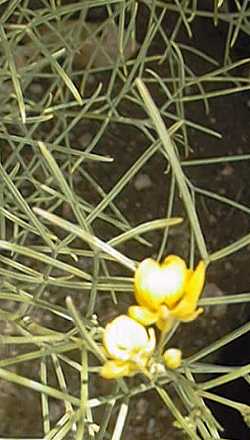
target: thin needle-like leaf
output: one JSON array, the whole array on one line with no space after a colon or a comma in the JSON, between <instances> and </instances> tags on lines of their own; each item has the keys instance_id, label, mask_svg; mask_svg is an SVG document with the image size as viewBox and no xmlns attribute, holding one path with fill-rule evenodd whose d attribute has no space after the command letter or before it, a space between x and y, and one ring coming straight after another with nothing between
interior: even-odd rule
<instances>
[{"instance_id":1,"label":"thin needle-like leaf","mask_svg":"<svg viewBox=\"0 0 250 440\"><path fill-rule=\"evenodd\" d=\"M162 144L165 150L177 182L189 218L196 240L197 246L200 252L202 258L206 261L208 261L208 255L204 238L201 229L197 213L194 207L192 199L186 183L186 179L179 161L176 154L175 149L161 116L157 107L149 93L149 92L145 85L140 78L137 78L136 83L146 107L148 113L153 122Z\"/></svg>"},{"instance_id":2,"label":"thin needle-like leaf","mask_svg":"<svg viewBox=\"0 0 250 440\"><path fill-rule=\"evenodd\" d=\"M3 26L1 24L0 26L0 44L2 43L8 63L10 71L12 81L13 85L15 91L22 122L23 122L24 125L26 122L26 113L24 100L21 86L20 81L20 77L18 74L16 67L15 62L9 43Z\"/></svg>"},{"instance_id":3,"label":"thin needle-like leaf","mask_svg":"<svg viewBox=\"0 0 250 440\"><path fill-rule=\"evenodd\" d=\"M135 263L127 257L122 254L113 248L108 244L96 237L83 230L79 227L55 215L45 211L39 208L33 208L34 212L39 215L45 219L58 226L63 228L79 237L90 245L96 247L102 251L110 255L116 260L133 271L135 270Z\"/></svg>"}]
</instances>

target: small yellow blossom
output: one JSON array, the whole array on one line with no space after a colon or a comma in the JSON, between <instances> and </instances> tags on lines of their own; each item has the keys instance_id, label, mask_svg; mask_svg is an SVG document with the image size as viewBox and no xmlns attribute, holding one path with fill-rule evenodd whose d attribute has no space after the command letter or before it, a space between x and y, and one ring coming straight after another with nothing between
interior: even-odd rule
<instances>
[{"instance_id":1,"label":"small yellow blossom","mask_svg":"<svg viewBox=\"0 0 250 440\"><path fill-rule=\"evenodd\" d=\"M175 369L180 367L182 358L182 354L181 350L174 348L169 348L171 349L167 349L163 355L163 357L165 364L168 368Z\"/></svg>"},{"instance_id":2,"label":"small yellow blossom","mask_svg":"<svg viewBox=\"0 0 250 440\"><path fill-rule=\"evenodd\" d=\"M107 379L117 378L125 376L131 376L139 372L144 370L155 348L156 343L154 330L152 329L147 330L140 324L126 315L121 315L108 324L107 325L104 331L103 344L108 356L110 359L102 367L100 372L101 376Z\"/></svg>"},{"instance_id":3,"label":"small yellow blossom","mask_svg":"<svg viewBox=\"0 0 250 440\"><path fill-rule=\"evenodd\" d=\"M134 282L135 286L135 295L137 302L141 305L153 310L157 310L162 303L172 307L182 296L185 284L187 271L185 261L180 258L181 257L171 255L165 258L163 265L154 260L149 258L141 262L136 270Z\"/></svg>"},{"instance_id":4,"label":"small yellow blossom","mask_svg":"<svg viewBox=\"0 0 250 440\"><path fill-rule=\"evenodd\" d=\"M201 307L197 309L197 304L204 285L205 277L205 265L204 260L200 262L194 271L187 268L184 260L179 257L174 255L170 255L164 259L163 263L161 264L152 259L148 258L140 263L135 273L135 296L139 305L129 307L129 316L144 325L151 325L155 323L160 330L168 331L176 320L185 322L194 320L202 311Z\"/></svg>"}]
</instances>

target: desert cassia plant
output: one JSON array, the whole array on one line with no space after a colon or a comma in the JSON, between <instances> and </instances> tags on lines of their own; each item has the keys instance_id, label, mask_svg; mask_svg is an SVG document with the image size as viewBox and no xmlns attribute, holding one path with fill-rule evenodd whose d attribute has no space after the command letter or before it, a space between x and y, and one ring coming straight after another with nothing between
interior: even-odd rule
<instances>
[{"instance_id":1,"label":"desert cassia plant","mask_svg":"<svg viewBox=\"0 0 250 440\"><path fill-rule=\"evenodd\" d=\"M239 412L249 426L250 408L246 403L223 397L219 386L242 378L249 387L250 367L246 360L239 369L232 365L221 365L216 355L220 349L248 332L250 325L240 319L232 324L219 325L227 305L249 303L250 295L246 293L202 297L204 285L215 262L230 256L236 260L238 251L250 245L250 232L234 235L230 241L209 241L210 231L203 217L209 200L248 218L250 207L219 191L203 188L193 173L228 163L245 164L250 158L246 153L209 156L206 152L202 155L193 143L194 137L219 143L223 142L221 134L210 127L209 116L212 97L226 100L228 96L250 90L250 80L243 71L249 63L247 57L233 62L231 50L241 32L248 33L248 11L246 1L233 12L228 11L225 1L208 2L205 6L196 1L124 0L36 1L22 0L0 1L1 108L0 131L0 272L1 278L0 305L2 350L0 361L1 398L0 413L1 438L88 439L118 439L137 435L129 423L135 413L135 403L150 396L155 406L163 408L166 419L163 432L151 432L151 437L194 439L223 439L223 428L207 403L213 401ZM196 26L207 22L216 30L221 24L226 42L218 59L195 46ZM206 333L197 349L196 334L214 324L221 332ZM206 312L215 309L222 310L210 326L210 316ZM202 124L194 115L204 115ZM146 173L156 180L154 186Z\"/></svg>"}]
</instances>

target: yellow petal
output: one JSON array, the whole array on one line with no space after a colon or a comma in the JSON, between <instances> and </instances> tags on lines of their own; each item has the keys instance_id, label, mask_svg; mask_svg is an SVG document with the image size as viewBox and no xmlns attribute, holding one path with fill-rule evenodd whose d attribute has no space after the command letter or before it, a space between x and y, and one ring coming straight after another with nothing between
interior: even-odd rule
<instances>
[{"instance_id":1,"label":"yellow petal","mask_svg":"<svg viewBox=\"0 0 250 440\"><path fill-rule=\"evenodd\" d=\"M200 308L196 309L193 313L188 315L188 316L184 318L184 317L180 320L183 322L190 322L194 320L202 313L203 313L203 308Z\"/></svg>"},{"instance_id":2,"label":"yellow petal","mask_svg":"<svg viewBox=\"0 0 250 440\"><path fill-rule=\"evenodd\" d=\"M180 299L184 292L187 271L185 262L179 256L168 256L164 261L162 265L152 259L148 258L140 263L135 273L135 295L136 299L139 304L152 310L156 310L164 303L171 307Z\"/></svg>"},{"instance_id":3,"label":"yellow petal","mask_svg":"<svg viewBox=\"0 0 250 440\"><path fill-rule=\"evenodd\" d=\"M189 298L190 300L198 302L198 300L202 291L204 285L205 279L205 274L206 268L205 263L204 261L200 261L192 275L189 278L187 283L186 284L185 289L185 293Z\"/></svg>"},{"instance_id":4,"label":"yellow petal","mask_svg":"<svg viewBox=\"0 0 250 440\"><path fill-rule=\"evenodd\" d=\"M202 260L189 278L185 288L185 292L183 297L177 305L171 311L172 316L180 320L186 321L190 321L196 318L202 311L202 309L199 309L196 311L197 304L204 284L205 278L205 264Z\"/></svg>"},{"instance_id":5,"label":"yellow petal","mask_svg":"<svg viewBox=\"0 0 250 440\"><path fill-rule=\"evenodd\" d=\"M113 361L107 361L102 367L100 371L100 375L104 378L106 379L110 379L119 378L130 375L130 373L129 364L125 362L121 362L116 360L111 360Z\"/></svg>"},{"instance_id":6,"label":"yellow petal","mask_svg":"<svg viewBox=\"0 0 250 440\"><path fill-rule=\"evenodd\" d=\"M156 310L163 301L165 296L165 292L159 283L161 270L160 264L152 259L148 258L141 262L136 270L135 275L134 284L135 282L135 296L138 303L142 306L144 306L152 310Z\"/></svg>"},{"instance_id":7,"label":"yellow petal","mask_svg":"<svg viewBox=\"0 0 250 440\"><path fill-rule=\"evenodd\" d=\"M150 310L145 307L137 306L130 306L128 310L128 315L133 319L145 326L148 326L153 324L157 321L158 317L158 313Z\"/></svg>"},{"instance_id":8,"label":"yellow petal","mask_svg":"<svg viewBox=\"0 0 250 440\"><path fill-rule=\"evenodd\" d=\"M177 303L182 296L184 292L185 284L188 272L185 261L181 258L175 255L170 255L165 258L162 265L162 269L165 269L164 274L168 282L168 292L167 292L164 300L164 304L171 308Z\"/></svg>"},{"instance_id":9,"label":"yellow petal","mask_svg":"<svg viewBox=\"0 0 250 440\"><path fill-rule=\"evenodd\" d=\"M167 367L172 369L179 368L181 364L182 357L182 353L181 350L173 348L166 350L163 356L164 361Z\"/></svg>"}]
</instances>

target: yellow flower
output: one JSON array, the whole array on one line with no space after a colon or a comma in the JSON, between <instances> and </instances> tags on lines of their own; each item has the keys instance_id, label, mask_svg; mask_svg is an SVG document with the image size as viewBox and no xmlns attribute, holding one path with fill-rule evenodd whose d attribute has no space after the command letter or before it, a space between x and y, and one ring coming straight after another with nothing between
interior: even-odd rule
<instances>
[{"instance_id":1,"label":"yellow flower","mask_svg":"<svg viewBox=\"0 0 250 440\"><path fill-rule=\"evenodd\" d=\"M135 285L135 296L138 303L142 306L144 306L153 310L157 310L161 304L165 303L166 305L171 306L175 304L182 296L184 289L187 271L185 262L180 257L171 255L165 258L163 265L150 258L146 259L140 263L135 273L135 277L134 281Z\"/></svg>"},{"instance_id":2,"label":"yellow flower","mask_svg":"<svg viewBox=\"0 0 250 440\"><path fill-rule=\"evenodd\" d=\"M175 348L171 348L167 350L164 352L163 357L165 364L168 368L175 369L180 367L182 358L182 354L181 350Z\"/></svg>"},{"instance_id":3,"label":"yellow flower","mask_svg":"<svg viewBox=\"0 0 250 440\"><path fill-rule=\"evenodd\" d=\"M121 315L108 324L107 325L104 331L103 344L110 359L103 366L100 372L101 376L107 379L117 378L125 376L130 376L144 370L155 348L156 343L154 330L152 329L147 330L140 324L126 315Z\"/></svg>"},{"instance_id":4,"label":"yellow flower","mask_svg":"<svg viewBox=\"0 0 250 440\"><path fill-rule=\"evenodd\" d=\"M201 307L197 309L197 304L204 285L205 277L205 265L204 260L200 262L194 271L187 268L184 260L177 256L171 255L164 259L163 263L161 264L152 259L146 259L140 263L135 273L135 296L139 305L129 307L129 316L144 325L149 325L156 323L159 329L166 331L170 329L176 320L187 322L194 320L202 311Z\"/></svg>"}]
</instances>

